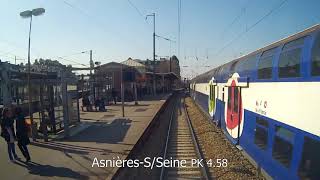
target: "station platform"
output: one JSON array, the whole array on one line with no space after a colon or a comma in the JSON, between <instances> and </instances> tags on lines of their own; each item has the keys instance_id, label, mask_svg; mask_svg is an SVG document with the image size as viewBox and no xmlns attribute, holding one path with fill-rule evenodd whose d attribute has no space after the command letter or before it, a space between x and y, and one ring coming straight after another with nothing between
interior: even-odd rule
<instances>
[{"instance_id":1,"label":"station platform","mask_svg":"<svg viewBox=\"0 0 320 180\"><path fill-rule=\"evenodd\" d=\"M25 164L24 159L19 149L16 144L16 151L21 160L14 163L10 162L7 153L7 145L3 138L0 138L0 167L7 170L1 172L1 179L111 179L118 168L114 167L111 168L92 166L95 157L99 160L110 160L125 159L148 125L169 97L169 95L163 95L156 98L152 98L143 101L139 101L139 105L134 105L135 102L125 103L125 118L122 117L121 104L107 106L107 112L80 112L81 121L80 128L74 128L75 132L70 131L71 137L64 139L49 139L49 143L42 140L33 142L28 146L31 156L32 163Z\"/></svg>"}]
</instances>

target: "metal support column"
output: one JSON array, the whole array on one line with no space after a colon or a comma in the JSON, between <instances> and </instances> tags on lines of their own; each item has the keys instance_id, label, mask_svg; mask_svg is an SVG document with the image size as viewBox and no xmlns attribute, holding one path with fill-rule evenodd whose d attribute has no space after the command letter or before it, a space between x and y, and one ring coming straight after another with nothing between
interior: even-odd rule
<instances>
[{"instance_id":1,"label":"metal support column","mask_svg":"<svg viewBox=\"0 0 320 180\"><path fill-rule=\"evenodd\" d=\"M64 78L60 78L62 79L61 89L62 87L62 98L63 110L63 114L64 130L64 136L65 138L69 137L69 116L68 101L67 84L66 80Z\"/></svg>"}]
</instances>

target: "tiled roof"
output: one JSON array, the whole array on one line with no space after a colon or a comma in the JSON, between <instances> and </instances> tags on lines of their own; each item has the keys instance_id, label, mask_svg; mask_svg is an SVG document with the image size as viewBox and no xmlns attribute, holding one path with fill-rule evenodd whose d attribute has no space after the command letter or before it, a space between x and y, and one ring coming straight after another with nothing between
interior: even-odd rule
<instances>
[{"instance_id":1,"label":"tiled roof","mask_svg":"<svg viewBox=\"0 0 320 180\"><path fill-rule=\"evenodd\" d=\"M145 67L145 65L136 61L131 59L130 57L128 60L121 62L123 64L134 67Z\"/></svg>"}]
</instances>

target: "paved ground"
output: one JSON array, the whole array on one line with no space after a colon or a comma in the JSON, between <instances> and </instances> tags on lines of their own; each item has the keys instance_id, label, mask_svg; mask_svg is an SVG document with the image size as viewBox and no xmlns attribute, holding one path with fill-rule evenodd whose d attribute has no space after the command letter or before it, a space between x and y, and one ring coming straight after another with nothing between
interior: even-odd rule
<instances>
[{"instance_id":1,"label":"paved ground","mask_svg":"<svg viewBox=\"0 0 320 180\"><path fill-rule=\"evenodd\" d=\"M0 169L1 167L0 179L66 179L110 179L116 169L112 168L104 168L92 167L94 158L110 160L119 158L124 159L143 132L153 117L160 108L164 101L159 101L159 99L166 99L163 97L156 100L140 101L136 107L133 103L127 103L125 107L125 112L126 118L121 118L121 105L108 106L108 112L81 112L82 126L81 131L69 138L64 140L51 140L47 142L40 141L34 142L29 146L33 163L26 165L24 159L17 146L16 149L18 155L22 160L15 163L9 162L7 153L6 144L3 138L0 138Z\"/></svg>"}]
</instances>

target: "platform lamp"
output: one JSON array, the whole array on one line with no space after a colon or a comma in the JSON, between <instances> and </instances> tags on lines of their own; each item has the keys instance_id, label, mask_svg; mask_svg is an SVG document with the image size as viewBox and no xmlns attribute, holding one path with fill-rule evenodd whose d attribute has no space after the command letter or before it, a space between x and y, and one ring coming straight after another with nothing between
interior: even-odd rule
<instances>
[{"instance_id":1,"label":"platform lamp","mask_svg":"<svg viewBox=\"0 0 320 180\"><path fill-rule=\"evenodd\" d=\"M31 85L30 80L31 72L30 53L30 43L32 24L32 17L35 16L39 16L45 13L45 9L43 8L38 8L31 10L27 10L20 13L20 16L23 18L30 18L29 32L28 47L28 76L27 74L28 82L28 98L29 112L30 122L33 128L33 117L31 107L31 100L32 102L31 93ZM35 141L34 130L35 129L32 129L32 136Z\"/></svg>"}]
</instances>

